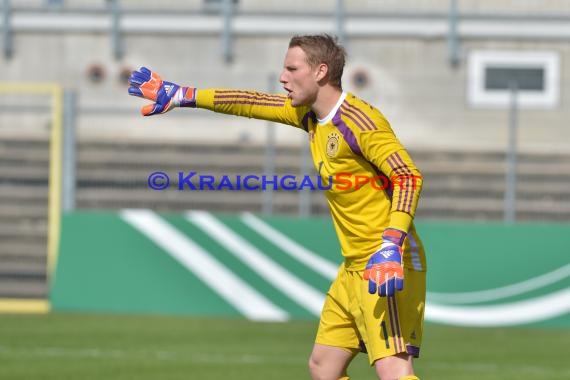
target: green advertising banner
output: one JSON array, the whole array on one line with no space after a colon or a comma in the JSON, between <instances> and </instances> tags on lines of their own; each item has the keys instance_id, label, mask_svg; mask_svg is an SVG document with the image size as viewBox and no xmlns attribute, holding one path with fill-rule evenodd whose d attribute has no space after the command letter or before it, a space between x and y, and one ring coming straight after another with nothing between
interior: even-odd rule
<instances>
[{"instance_id":1,"label":"green advertising banner","mask_svg":"<svg viewBox=\"0 0 570 380\"><path fill-rule=\"evenodd\" d=\"M274 321L317 318L324 296L341 260L338 242L329 218L260 217L252 214L222 215L194 210L183 214L160 214L147 210L125 210L119 213L75 212L64 215L59 255L50 295L52 310L71 311L235 316L256 320ZM415 224L426 247L428 262L428 289L425 321L444 324L481 327L527 325L570 327L570 225L558 224L443 223L426 221Z\"/></svg>"}]
</instances>

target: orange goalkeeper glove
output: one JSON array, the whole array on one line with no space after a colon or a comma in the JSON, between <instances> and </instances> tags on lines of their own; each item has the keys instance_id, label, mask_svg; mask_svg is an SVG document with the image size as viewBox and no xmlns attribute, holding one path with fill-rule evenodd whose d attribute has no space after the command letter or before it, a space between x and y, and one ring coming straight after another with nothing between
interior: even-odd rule
<instances>
[{"instance_id":1,"label":"orange goalkeeper glove","mask_svg":"<svg viewBox=\"0 0 570 380\"><path fill-rule=\"evenodd\" d=\"M129 81L130 86L128 92L130 95L144 98L152 101L155 103L146 105L141 108L142 115L149 116L160 113L165 113L176 107L196 107L196 89L191 87L182 87L171 82L163 81L159 75L145 67L139 69L132 72Z\"/></svg>"},{"instance_id":2,"label":"orange goalkeeper glove","mask_svg":"<svg viewBox=\"0 0 570 380\"><path fill-rule=\"evenodd\" d=\"M382 243L380 249L371 256L366 266L364 273L363 278L369 282L369 293L374 294L378 293L380 297L390 296L394 296L396 291L403 290L404 284L404 274L402 264L402 254L403 256L402 246L406 236L406 232L391 228L387 228L382 235Z\"/></svg>"}]
</instances>

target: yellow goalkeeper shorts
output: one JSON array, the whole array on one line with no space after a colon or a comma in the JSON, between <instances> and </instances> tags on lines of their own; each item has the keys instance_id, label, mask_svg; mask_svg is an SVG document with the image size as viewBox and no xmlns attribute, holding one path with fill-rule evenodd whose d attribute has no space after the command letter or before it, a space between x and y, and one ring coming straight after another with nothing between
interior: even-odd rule
<instances>
[{"instance_id":1,"label":"yellow goalkeeper shorts","mask_svg":"<svg viewBox=\"0 0 570 380\"><path fill-rule=\"evenodd\" d=\"M347 271L342 264L337 275L327 294L318 329L315 342L319 344L338 347L356 354L360 351L368 353L369 360L371 365L378 359L400 353L407 353L415 357L419 356L422 337L426 287L425 282L426 272L404 268L404 290L396 292L396 297L382 297L368 292L368 282L362 279L363 271Z\"/></svg>"}]
</instances>

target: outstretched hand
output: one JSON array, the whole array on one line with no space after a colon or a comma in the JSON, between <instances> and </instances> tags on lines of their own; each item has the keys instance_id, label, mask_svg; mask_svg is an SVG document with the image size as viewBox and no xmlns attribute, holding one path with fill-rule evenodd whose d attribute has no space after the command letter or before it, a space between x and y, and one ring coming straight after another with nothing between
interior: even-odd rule
<instances>
[{"instance_id":1,"label":"outstretched hand","mask_svg":"<svg viewBox=\"0 0 570 380\"><path fill-rule=\"evenodd\" d=\"M149 116L167 112L176 107L195 107L195 88L189 87L182 87L174 83L162 80L161 76L145 67L139 69L132 72L129 81L130 86L128 90L129 95L140 97L152 101L154 104L147 104L141 108L142 115Z\"/></svg>"}]
</instances>

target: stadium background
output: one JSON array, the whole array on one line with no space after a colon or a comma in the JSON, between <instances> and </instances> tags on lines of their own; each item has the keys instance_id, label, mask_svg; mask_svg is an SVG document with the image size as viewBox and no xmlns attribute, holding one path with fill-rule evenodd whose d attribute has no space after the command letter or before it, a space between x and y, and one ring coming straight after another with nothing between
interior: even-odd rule
<instances>
[{"instance_id":1,"label":"stadium background","mask_svg":"<svg viewBox=\"0 0 570 380\"><path fill-rule=\"evenodd\" d=\"M568 69L570 5L565 1L364 1L272 1L250 0L139 1L5 0L1 3L0 121L0 312L0 353L10 378L76 378L79 370L82 378L157 378L222 378L306 377L305 356L313 338L317 298L325 292L330 276L315 269L314 261L331 268L340 258L323 194L311 191L176 191L175 180L167 191L151 191L146 181L152 172L196 172L215 176L312 174L304 135L294 128L193 110L178 110L165 117L141 118L138 112L141 102L126 95L128 73L141 65L153 68L172 81L202 87L231 87L280 92L278 77L288 39L295 33L333 32L345 43L349 56L343 85L383 110L426 178L417 218L418 228L427 244L429 262L426 352L417 367L426 378L494 379L533 376L544 379L570 377L570 368L561 357L569 339L570 118ZM225 264L232 274L225 279L273 305L264 317L238 299L246 293L215 289L211 282L225 271L206 274L191 263L197 256ZM284 273L308 287L307 293L293 295L266 282L275 273ZM250 320L289 320L283 323L246 322ZM362 363L354 372L370 377ZM238 252L226 246L238 238ZM251 257L268 265L252 265ZM483 264L497 263L494 272Z\"/></svg>"}]
</instances>

